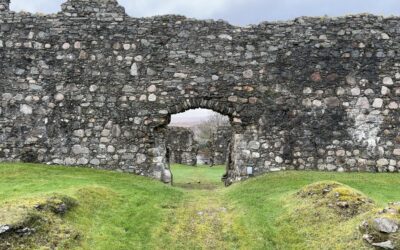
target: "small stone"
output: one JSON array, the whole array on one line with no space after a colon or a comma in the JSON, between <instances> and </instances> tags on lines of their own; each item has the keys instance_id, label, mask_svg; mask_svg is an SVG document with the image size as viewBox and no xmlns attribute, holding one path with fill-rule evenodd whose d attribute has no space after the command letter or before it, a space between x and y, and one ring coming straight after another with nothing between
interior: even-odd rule
<instances>
[{"instance_id":1,"label":"small stone","mask_svg":"<svg viewBox=\"0 0 400 250\"><path fill-rule=\"evenodd\" d=\"M391 219L387 218L376 218L375 220L374 218L373 224L374 228L379 231L385 233L396 233L398 229L398 225L397 222Z\"/></svg>"},{"instance_id":2,"label":"small stone","mask_svg":"<svg viewBox=\"0 0 400 250\"><path fill-rule=\"evenodd\" d=\"M308 87L307 87L303 89L303 94L311 94L313 92L312 88Z\"/></svg>"},{"instance_id":3,"label":"small stone","mask_svg":"<svg viewBox=\"0 0 400 250\"><path fill-rule=\"evenodd\" d=\"M32 107L28 106L29 105L22 104L20 107L20 112L21 112L26 115L29 115L33 113L33 111Z\"/></svg>"},{"instance_id":4,"label":"small stone","mask_svg":"<svg viewBox=\"0 0 400 250\"><path fill-rule=\"evenodd\" d=\"M101 136L104 137L108 137L111 133L112 132L108 129L104 129L103 131L102 129Z\"/></svg>"},{"instance_id":5,"label":"small stone","mask_svg":"<svg viewBox=\"0 0 400 250\"><path fill-rule=\"evenodd\" d=\"M70 48L70 44L68 43L64 43L62 46L63 49L66 50Z\"/></svg>"},{"instance_id":6,"label":"small stone","mask_svg":"<svg viewBox=\"0 0 400 250\"><path fill-rule=\"evenodd\" d=\"M370 104L368 98L366 97L361 97L359 98L358 99L356 104L356 108L357 107L361 109L368 109L370 108Z\"/></svg>"},{"instance_id":7,"label":"small stone","mask_svg":"<svg viewBox=\"0 0 400 250\"><path fill-rule=\"evenodd\" d=\"M396 148L398 149L394 149L393 154L396 156L400 156L400 148Z\"/></svg>"},{"instance_id":8,"label":"small stone","mask_svg":"<svg viewBox=\"0 0 400 250\"><path fill-rule=\"evenodd\" d=\"M95 85L91 85L89 89L90 92L95 92L98 88L99 87Z\"/></svg>"},{"instance_id":9,"label":"small stone","mask_svg":"<svg viewBox=\"0 0 400 250\"><path fill-rule=\"evenodd\" d=\"M366 89L364 92L365 95L369 95L369 96L374 94L374 91L371 89Z\"/></svg>"},{"instance_id":10,"label":"small stone","mask_svg":"<svg viewBox=\"0 0 400 250\"><path fill-rule=\"evenodd\" d=\"M140 41L143 46L146 47L150 46L152 44L146 39L141 39L141 41Z\"/></svg>"},{"instance_id":11,"label":"small stone","mask_svg":"<svg viewBox=\"0 0 400 250\"><path fill-rule=\"evenodd\" d=\"M379 98L376 98L374 101L372 106L375 108L381 108L383 105L383 99Z\"/></svg>"},{"instance_id":12,"label":"small stone","mask_svg":"<svg viewBox=\"0 0 400 250\"><path fill-rule=\"evenodd\" d=\"M147 159L146 155L140 153L136 155L136 162L137 164L141 164L145 162Z\"/></svg>"},{"instance_id":13,"label":"small stone","mask_svg":"<svg viewBox=\"0 0 400 250\"><path fill-rule=\"evenodd\" d=\"M346 78L346 83L350 85L355 85L357 83L355 77L351 75L348 75Z\"/></svg>"},{"instance_id":14,"label":"small stone","mask_svg":"<svg viewBox=\"0 0 400 250\"><path fill-rule=\"evenodd\" d=\"M248 145L250 149L257 150L259 149L261 144L257 141L250 141Z\"/></svg>"},{"instance_id":15,"label":"small stone","mask_svg":"<svg viewBox=\"0 0 400 250\"><path fill-rule=\"evenodd\" d=\"M79 137L84 137L85 133L84 130L80 129L79 130L75 130L73 133L74 136Z\"/></svg>"},{"instance_id":16,"label":"small stone","mask_svg":"<svg viewBox=\"0 0 400 250\"><path fill-rule=\"evenodd\" d=\"M176 78L186 79L188 76L187 74L183 73L175 73L174 76Z\"/></svg>"},{"instance_id":17,"label":"small stone","mask_svg":"<svg viewBox=\"0 0 400 250\"><path fill-rule=\"evenodd\" d=\"M333 171L337 169L337 166L332 164L327 164L326 168L327 168L328 171Z\"/></svg>"},{"instance_id":18,"label":"small stone","mask_svg":"<svg viewBox=\"0 0 400 250\"><path fill-rule=\"evenodd\" d=\"M338 89L337 87L336 94L339 96L346 94L345 93L345 89L341 87L339 87Z\"/></svg>"},{"instance_id":19,"label":"small stone","mask_svg":"<svg viewBox=\"0 0 400 250\"><path fill-rule=\"evenodd\" d=\"M249 79L253 77L253 71L250 69L243 72L243 77Z\"/></svg>"},{"instance_id":20,"label":"small stone","mask_svg":"<svg viewBox=\"0 0 400 250\"><path fill-rule=\"evenodd\" d=\"M392 79L393 78L387 77L386 76L383 80L383 84L386 85L393 85L394 83Z\"/></svg>"},{"instance_id":21,"label":"small stone","mask_svg":"<svg viewBox=\"0 0 400 250\"><path fill-rule=\"evenodd\" d=\"M121 135L121 129L119 125L113 125L111 131L111 133L114 138L116 137L120 137Z\"/></svg>"},{"instance_id":22,"label":"small stone","mask_svg":"<svg viewBox=\"0 0 400 250\"><path fill-rule=\"evenodd\" d=\"M356 87L351 89L351 93L353 96L357 96L360 95L361 91L360 88Z\"/></svg>"},{"instance_id":23,"label":"small stone","mask_svg":"<svg viewBox=\"0 0 400 250\"><path fill-rule=\"evenodd\" d=\"M385 249L395 249L395 247L392 241L388 240L388 241L377 243L372 243L373 246Z\"/></svg>"},{"instance_id":24,"label":"small stone","mask_svg":"<svg viewBox=\"0 0 400 250\"><path fill-rule=\"evenodd\" d=\"M315 82L318 82L322 80L321 74L318 72L316 72L311 75L311 80Z\"/></svg>"},{"instance_id":25,"label":"small stone","mask_svg":"<svg viewBox=\"0 0 400 250\"><path fill-rule=\"evenodd\" d=\"M68 166L73 165L76 163L76 160L73 158L69 157L65 159L65 165L70 165Z\"/></svg>"},{"instance_id":26,"label":"small stone","mask_svg":"<svg viewBox=\"0 0 400 250\"><path fill-rule=\"evenodd\" d=\"M383 34L382 32L381 37L383 40L387 40L391 38L390 37L388 34L384 33Z\"/></svg>"},{"instance_id":27,"label":"small stone","mask_svg":"<svg viewBox=\"0 0 400 250\"><path fill-rule=\"evenodd\" d=\"M157 100L157 96L154 94L150 94L148 98L148 101L153 102L155 102Z\"/></svg>"},{"instance_id":28,"label":"small stone","mask_svg":"<svg viewBox=\"0 0 400 250\"><path fill-rule=\"evenodd\" d=\"M236 96L230 96L229 98L228 96L228 101L231 102L237 102L238 101L238 97Z\"/></svg>"},{"instance_id":29,"label":"small stone","mask_svg":"<svg viewBox=\"0 0 400 250\"><path fill-rule=\"evenodd\" d=\"M100 161L97 159L92 159L90 162L90 164L97 166L100 165Z\"/></svg>"},{"instance_id":30,"label":"small stone","mask_svg":"<svg viewBox=\"0 0 400 250\"><path fill-rule=\"evenodd\" d=\"M276 156L275 159L276 162L279 163L283 163L283 161L284 161L282 157L278 156Z\"/></svg>"},{"instance_id":31,"label":"small stone","mask_svg":"<svg viewBox=\"0 0 400 250\"><path fill-rule=\"evenodd\" d=\"M317 107L321 107L322 106L322 102L319 100L315 100L312 102L313 106Z\"/></svg>"},{"instance_id":32,"label":"small stone","mask_svg":"<svg viewBox=\"0 0 400 250\"><path fill-rule=\"evenodd\" d=\"M372 236L368 234L364 234L363 237L364 240L371 244L373 243L373 237Z\"/></svg>"},{"instance_id":33,"label":"small stone","mask_svg":"<svg viewBox=\"0 0 400 250\"><path fill-rule=\"evenodd\" d=\"M226 34L222 34L218 36L220 39L226 40L230 40L231 41L233 39L230 35Z\"/></svg>"},{"instance_id":34,"label":"small stone","mask_svg":"<svg viewBox=\"0 0 400 250\"><path fill-rule=\"evenodd\" d=\"M336 156L342 157L346 155L346 154L345 150L339 150L337 151L336 152Z\"/></svg>"},{"instance_id":35,"label":"small stone","mask_svg":"<svg viewBox=\"0 0 400 250\"><path fill-rule=\"evenodd\" d=\"M170 170L166 169L164 169L162 173L162 178L161 178L164 183L171 183L172 179L172 175Z\"/></svg>"},{"instance_id":36,"label":"small stone","mask_svg":"<svg viewBox=\"0 0 400 250\"><path fill-rule=\"evenodd\" d=\"M385 86L382 86L381 93L382 95L386 95L390 94L390 89Z\"/></svg>"},{"instance_id":37,"label":"small stone","mask_svg":"<svg viewBox=\"0 0 400 250\"><path fill-rule=\"evenodd\" d=\"M72 148L72 152L77 155L84 154L89 154L89 149L86 147L84 147L80 145L74 145Z\"/></svg>"},{"instance_id":38,"label":"small stone","mask_svg":"<svg viewBox=\"0 0 400 250\"><path fill-rule=\"evenodd\" d=\"M138 76L138 65L135 63L133 63L131 67L131 71L130 72L132 76Z\"/></svg>"},{"instance_id":39,"label":"small stone","mask_svg":"<svg viewBox=\"0 0 400 250\"><path fill-rule=\"evenodd\" d=\"M215 75L212 75L212 80L215 81L219 80L219 76Z\"/></svg>"},{"instance_id":40,"label":"small stone","mask_svg":"<svg viewBox=\"0 0 400 250\"><path fill-rule=\"evenodd\" d=\"M64 100L64 95L60 93L59 93L55 95L54 98L55 100L59 102Z\"/></svg>"},{"instance_id":41,"label":"small stone","mask_svg":"<svg viewBox=\"0 0 400 250\"><path fill-rule=\"evenodd\" d=\"M389 165L389 161L387 159L383 158L381 160L380 158L377 162L377 166L380 167Z\"/></svg>"},{"instance_id":42,"label":"small stone","mask_svg":"<svg viewBox=\"0 0 400 250\"><path fill-rule=\"evenodd\" d=\"M150 68L147 68L147 75L149 76L153 76L157 74L157 72Z\"/></svg>"},{"instance_id":43,"label":"small stone","mask_svg":"<svg viewBox=\"0 0 400 250\"><path fill-rule=\"evenodd\" d=\"M134 60L137 62L141 62L143 60L143 56L139 55L135 57L134 56Z\"/></svg>"},{"instance_id":44,"label":"small stone","mask_svg":"<svg viewBox=\"0 0 400 250\"><path fill-rule=\"evenodd\" d=\"M107 148L107 152L110 153L114 153L115 151L115 147L111 145L110 144Z\"/></svg>"},{"instance_id":45,"label":"small stone","mask_svg":"<svg viewBox=\"0 0 400 250\"><path fill-rule=\"evenodd\" d=\"M248 100L250 104L256 104L258 100L258 98L256 97L250 97Z\"/></svg>"},{"instance_id":46,"label":"small stone","mask_svg":"<svg viewBox=\"0 0 400 250\"><path fill-rule=\"evenodd\" d=\"M116 42L118 43L114 43L113 45L113 49L115 50L119 50L121 46L120 43Z\"/></svg>"},{"instance_id":47,"label":"small stone","mask_svg":"<svg viewBox=\"0 0 400 250\"><path fill-rule=\"evenodd\" d=\"M74 43L74 48L76 49L80 49L81 47L81 42L78 41Z\"/></svg>"},{"instance_id":48,"label":"small stone","mask_svg":"<svg viewBox=\"0 0 400 250\"><path fill-rule=\"evenodd\" d=\"M0 235L10 230L10 227L7 225L0 225Z\"/></svg>"},{"instance_id":49,"label":"small stone","mask_svg":"<svg viewBox=\"0 0 400 250\"><path fill-rule=\"evenodd\" d=\"M80 158L78 159L76 164L79 165L85 165L89 163L89 160L85 158Z\"/></svg>"},{"instance_id":50,"label":"small stone","mask_svg":"<svg viewBox=\"0 0 400 250\"><path fill-rule=\"evenodd\" d=\"M319 38L319 40L328 40L327 36L325 35L320 35Z\"/></svg>"},{"instance_id":51,"label":"small stone","mask_svg":"<svg viewBox=\"0 0 400 250\"><path fill-rule=\"evenodd\" d=\"M325 101L325 104L329 107L338 107L340 105L340 101L339 98L335 97L327 97L329 98L325 98L324 103Z\"/></svg>"},{"instance_id":52,"label":"small stone","mask_svg":"<svg viewBox=\"0 0 400 250\"><path fill-rule=\"evenodd\" d=\"M123 89L121 90L124 92L128 92L128 93L136 91L135 90L135 88L133 86L129 85L124 85Z\"/></svg>"},{"instance_id":53,"label":"small stone","mask_svg":"<svg viewBox=\"0 0 400 250\"><path fill-rule=\"evenodd\" d=\"M156 92L157 88L155 85L150 85L147 89L147 91L153 93L151 92Z\"/></svg>"},{"instance_id":54,"label":"small stone","mask_svg":"<svg viewBox=\"0 0 400 250\"><path fill-rule=\"evenodd\" d=\"M391 102L388 106L389 109L398 109L399 107L399 105L395 102Z\"/></svg>"},{"instance_id":55,"label":"small stone","mask_svg":"<svg viewBox=\"0 0 400 250\"><path fill-rule=\"evenodd\" d=\"M206 60L204 59L206 58L204 58L200 56L196 58L195 61L196 64L204 64Z\"/></svg>"}]
</instances>

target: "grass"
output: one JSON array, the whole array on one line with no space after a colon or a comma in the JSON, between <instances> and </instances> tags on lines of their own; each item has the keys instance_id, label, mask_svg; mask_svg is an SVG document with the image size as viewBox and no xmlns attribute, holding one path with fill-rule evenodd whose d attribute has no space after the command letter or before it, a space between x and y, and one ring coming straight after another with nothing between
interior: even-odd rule
<instances>
[{"instance_id":1,"label":"grass","mask_svg":"<svg viewBox=\"0 0 400 250\"><path fill-rule=\"evenodd\" d=\"M190 167L183 165L175 164L171 167L174 179L174 186L183 188L192 189L213 189L223 187L223 183L220 178L226 173L226 167L221 165L217 166L210 167L205 165L201 165L196 167Z\"/></svg>"},{"instance_id":2,"label":"grass","mask_svg":"<svg viewBox=\"0 0 400 250\"><path fill-rule=\"evenodd\" d=\"M71 196L78 200L79 206L64 218L78 230L82 232L83 237L80 245L80 249L142 249L151 248L153 230L159 226L162 218L167 214L164 207L179 204L184 194L182 191L147 178L110 172L87 169L56 167L28 164L0 164L0 203L16 203L34 197L41 197L48 196L54 193L60 193Z\"/></svg>"},{"instance_id":3,"label":"grass","mask_svg":"<svg viewBox=\"0 0 400 250\"><path fill-rule=\"evenodd\" d=\"M224 167L188 167L181 165L172 166L175 186L171 187L147 178L125 174L89 169L58 167L30 164L0 164L0 208L6 204L19 204L25 201L51 196L56 193L69 196L77 200L78 205L61 219L80 232L81 236L74 249L321 249L321 246L329 246L333 249L354 249L367 248L357 233L357 227L364 215L359 215L350 219L342 220L322 206L318 216L314 213L318 207L313 207L314 203L300 198L295 194L306 185L325 180L340 182L354 189L373 200L378 208L389 202L400 200L400 174L340 173L312 172L288 172L272 173L224 188L220 179L224 172ZM353 193L340 189L343 194Z\"/></svg>"}]
</instances>

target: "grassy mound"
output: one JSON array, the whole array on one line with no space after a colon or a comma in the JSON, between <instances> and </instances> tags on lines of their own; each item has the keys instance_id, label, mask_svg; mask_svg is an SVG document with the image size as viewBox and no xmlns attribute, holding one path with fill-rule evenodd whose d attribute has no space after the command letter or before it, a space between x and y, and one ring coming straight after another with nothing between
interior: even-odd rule
<instances>
[{"instance_id":1,"label":"grassy mound","mask_svg":"<svg viewBox=\"0 0 400 250\"><path fill-rule=\"evenodd\" d=\"M305 199L313 205L314 209L324 207L329 208L342 218L344 219L348 219L352 218L357 215L364 213L371 210L374 206L374 202L366 196L360 192L356 190L344 185L337 182L327 181L322 182L318 182L307 186L301 189L297 194L297 198Z\"/></svg>"},{"instance_id":2,"label":"grassy mound","mask_svg":"<svg viewBox=\"0 0 400 250\"><path fill-rule=\"evenodd\" d=\"M70 210L74 208L77 204L76 200L70 197L62 195L53 195L47 198L28 199L18 203L13 203L9 202L0 207L0 249L43 249L66 248L70 247L79 241L80 233L64 220L63 216Z\"/></svg>"},{"instance_id":3,"label":"grassy mound","mask_svg":"<svg viewBox=\"0 0 400 250\"><path fill-rule=\"evenodd\" d=\"M357 227L367 213L375 208L374 202L362 193L338 182L324 181L305 186L293 195L287 196L286 201L285 209L277 221L277 225L280 233L278 237L282 237L281 242L285 241L283 237L289 238L291 248L300 249L367 249L370 247L364 243L362 239L362 235L357 229Z\"/></svg>"}]
</instances>

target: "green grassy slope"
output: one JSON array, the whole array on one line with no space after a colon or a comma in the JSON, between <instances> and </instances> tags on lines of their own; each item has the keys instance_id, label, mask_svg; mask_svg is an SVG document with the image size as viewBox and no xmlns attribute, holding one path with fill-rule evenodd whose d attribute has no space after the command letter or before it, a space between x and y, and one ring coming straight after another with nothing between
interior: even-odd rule
<instances>
[{"instance_id":1,"label":"green grassy slope","mask_svg":"<svg viewBox=\"0 0 400 250\"><path fill-rule=\"evenodd\" d=\"M86 249L142 249L149 248L152 241L152 233L159 225L161 220L166 214L166 207L180 203L184 194L179 190L147 178L117 173L87 169L42 166L30 164L0 164L0 204L7 202L18 202L23 199L46 196L55 192L69 195L77 199L79 204L75 210L67 215L67 220L82 232L81 248Z\"/></svg>"},{"instance_id":2,"label":"green grassy slope","mask_svg":"<svg viewBox=\"0 0 400 250\"><path fill-rule=\"evenodd\" d=\"M309 242L308 246L306 241L319 240L312 237L308 238L301 234L295 232L302 230L302 225L297 225L294 229L288 230L282 217L287 217L287 214L293 212L297 204L293 204L293 199L290 197L301 188L312 183L325 180L340 182L358 190L374 200L378 206L383 206L388 202L400 200L400 189L396 188L400 183L400 174L348 173L306 172L291 172L272 173L252 179L243 183L236 184L225 191L225 198L234 203L239 211L245 211L242 216L237 217L236 223L240 224L244 228L257 229L251 234L252 238L244 240L252 242L254 249L322 249L320 248L312 248L313 242ZM326 236L332 235L331 242L319 242L326 248L327 244L333 244L334 249L344 249L342 248L335 248L335 244L334 231L323 231ZM357 221L350 225L346 225L348 231L358 227ZM323 222L316 226L322 229L329 221ZM357 243L353 246L349 246L345 249L359 249ZM335 228L338 230L344 230L344 228Z\"/></svg>"},{"instance_id":3,"label":"green grassy slope","mask_svg":"<svg viewBox=\"0 0 400 250\"><path fill-rule=\"evenodd\" d=\"M324 227L329 222L320 221L318 227L322 232L307 239L310 231L300 230L302 225L308 225L304 220L295 221L300 225L294 227L289 225L294 212L301 204L292 197L301 188L314 182L325 180L338 181L362 192L381 206L388 202L400 200L400 175L396 174L293 172L272 173L224 188L220 180L224 172L224 167L188 167L176 164L172 168L175 186L171 187L147 178L124 174L88 169L57 167L29 164L0 164L0 208L5 204L21 203L26 200L49 196L55 193L72 196L80 203L62 219L81 233L81 238L75 248L80 249L317 249L322 243L317 241L331 239L326 244L337 244L337 249L342 249L337 238L328 236L345 237L325 230L339 230L335 227ZM341 227L344 235L354 231L361 218L357 218ZM350 239L358 243L341 243L348 249L356 249L361 246L366 247L359 239ZM301 216L312 216L304 212Z\"/></svg>"}]
</instances>

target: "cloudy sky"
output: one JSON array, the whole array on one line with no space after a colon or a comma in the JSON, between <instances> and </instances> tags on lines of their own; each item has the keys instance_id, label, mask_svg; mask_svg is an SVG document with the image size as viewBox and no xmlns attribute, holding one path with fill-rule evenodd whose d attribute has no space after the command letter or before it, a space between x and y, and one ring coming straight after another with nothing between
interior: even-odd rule
<instances>
[{"instance_id":1,"label":"cloudy sky","mask_svg":"<svg viewBox=\"0 0 400 250\"><path fill-rule=\"evenodd\" d=\"M263 21L286 20L301 16L321 16L325 15L334 16L339 16L347 14L362 13L366 12L381 15L400 15L400 0L119 0L119 3L124 6L128 14L132 16L139 17L166 14L179 14L202 19L224 19L235 25L240 25L255 24ZM16 11L23 10L31 12L35 12L52 13L60 10L60 5L66 0L11 0L11 8Z\"/></svg>"},{"instance_id":2,"label":"cloudy sky","mask_svg":"<svg viewBox=\"0 0 400 250\"><path fill-rule=\"evenodd\" d=\"M400 0L119 0L120 4L125 7L127 13L132 16L137 17L145 17L166 14L178 14L201 19L224 19L232 24L244 26L250 24L256 24L262 21L271 21L292 19L301 16L321 16L325 15L334 16L340 16L348 14L363 13L369 13L386 16L393 15L400 16ZM54 13L60 11L60 5L66 0L11 0L11 9L15 11L20 11L22 10L31 12ZM174 122L181 121L186 122L192 119L196 120L203 119L210 114L208 111L201 110L197 110L178 116L172 118Z\"/></svg>"}]
</instances>

